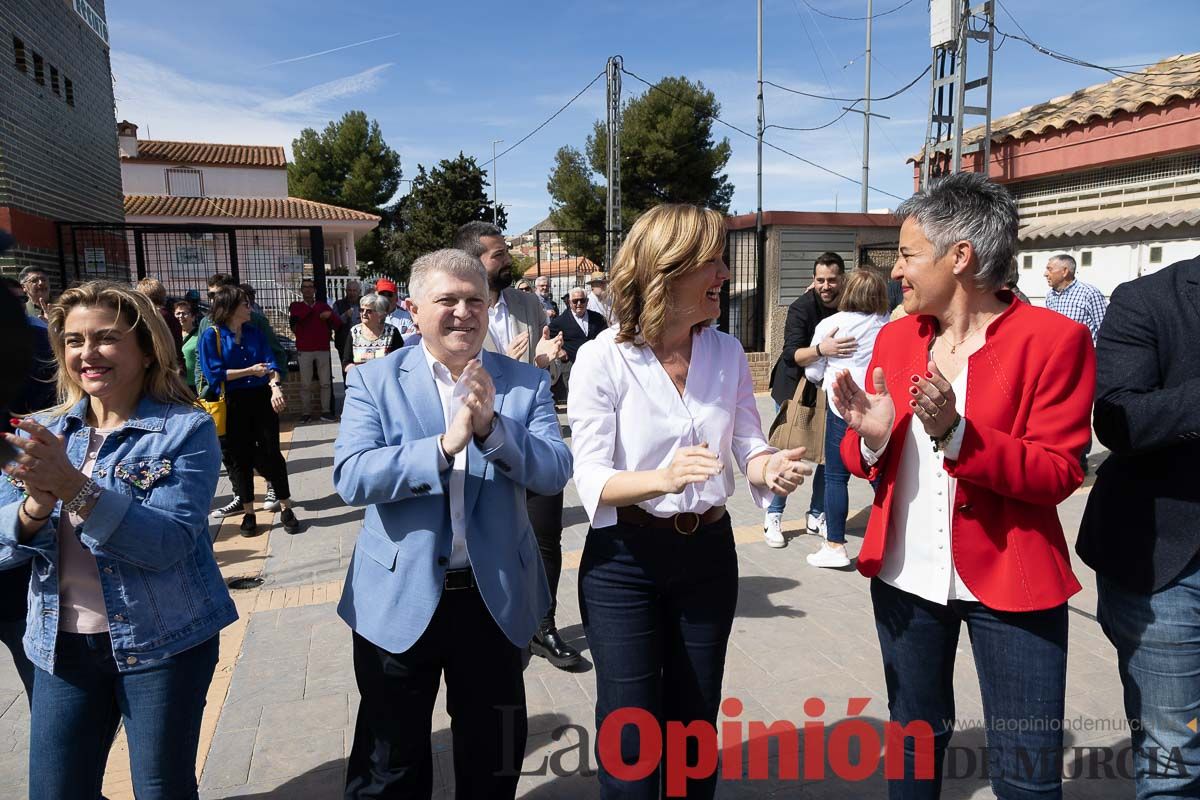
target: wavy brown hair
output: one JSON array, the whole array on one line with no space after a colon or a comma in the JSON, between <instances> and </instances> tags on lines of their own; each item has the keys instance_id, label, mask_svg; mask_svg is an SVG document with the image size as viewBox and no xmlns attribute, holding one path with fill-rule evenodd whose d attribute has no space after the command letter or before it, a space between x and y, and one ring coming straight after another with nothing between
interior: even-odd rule
<instances>
[{"instance_id":1,"label":"wavy brown hair","mask_svg":"<svg viewBox=\"0 0 1200 800\"><path fill-rule=\"evenodd\" d=\"M838 311L857 312L878 315L886 315L889 311L886 282L880 275L868 268L861 267L851 273L842 289L838 305Z\"/></svg>"},{"instance_id":2,"label":"wavy brown hair","mask_svg":"<svg viewBox=\"0 0 1200 800\"><path fill-rule=\"evenodd\" d=\"M661 341L669 319L675 315L671 303L671 284L675 279L696 269L705 262L722 253L725 245L725 220L719 212L704 207L686 204L664 204L649 209L635 222L616 257L610 276L609 291L614 315L619 328L615 341L656 344Z\"/></svg>"},{"instance_id":3,"label":"wavy brown hair","mask_svg":"<svg viewBox=\"0 0 1200 800\"><path fill-rule=\"evenodd\" d=\"M105 308L114 312L119 320L133 332L142 351L151 361L145 375L142 392L161 402L194 406L194 397L178 373L177 356L173 337L162 315L146 296L124 285L106 281L92 281L65 291L49 310L47 322L50 342L57 364L57 383L59 404L45 412L53 416L60 416L69 412L86 394L76 377L65 367L65 322L71 311L78 307Z\"/></svg>"}]
</instances>

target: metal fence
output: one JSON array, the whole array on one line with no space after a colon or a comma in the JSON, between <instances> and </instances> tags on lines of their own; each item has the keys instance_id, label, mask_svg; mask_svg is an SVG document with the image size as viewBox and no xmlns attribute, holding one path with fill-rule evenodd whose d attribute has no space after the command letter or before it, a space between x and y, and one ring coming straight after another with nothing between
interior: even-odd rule
<instances>
[{"instance_id":1,"label":"metal fence","mask_svg":"<svg viewBox=\"0 0 1200 800\"><path fill-rule=\"evenodd\" d=\"M60 270L63 286L97 278L129 283L147 277L158 278L172 297L206 297L208 277L218 272L255 288L257 302L280 335L289 336L288 309L291 303L300 299L299 285L303 278L313 278L318 298L326 297L324 232L318 227L62 223L58 224Z\"/></svg>"},{"instance_id":2,"label":"metal fence","mask_svg":"<svg viewBox=\"0 0 1200 800\"><path fill-rule=\"evenodd\" d=\"M730 280L723 286L721 296L721 315L718 327L738 339L746 352L760 352L764 349L765 331L764 267L760 257L760 241L754 229L728 231L724 259L731 272Z\"/></svg>"}]
</instances>

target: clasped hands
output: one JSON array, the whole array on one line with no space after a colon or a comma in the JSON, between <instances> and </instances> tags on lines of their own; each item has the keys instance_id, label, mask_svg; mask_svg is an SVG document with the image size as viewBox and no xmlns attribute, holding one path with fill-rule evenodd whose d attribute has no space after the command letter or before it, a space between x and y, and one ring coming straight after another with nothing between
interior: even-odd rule
<instances>
[{"instance_id":1,"label":"clasped hands","mask_svg":"<svg viewBox=\"0 0 1200 800\"><path fill-rule=\"evenodd\" d=\"M72 465L67 455L65 440L30 418L24 418L15 427L29 434L28 439L8 432L4 434L4 439L18 451L17 457L2 468L5 473L15 479L23 481L28 498L25 512L38 517L49 515L58 501L68 502L76 496L87 481L86 477Z\"/></svg>"},{"instance_id":2,"label":"clasped hands","mask_svg":"<svg viewBox=\"0 0 1200 800\"><path fill-rule=\"evenodd\" d=\"M494 415L495 387L491 377L479 359L472 359L463 370L455 391L467 391L462 404L442 438L441 447L447 456L452 457L467 447L473 437L483 440L490 434Z\"/></svg>"},{"instance_id":3,"label":"clasped hands","mask_svg":"<svg viewBox=\"0 0 1200 800\"><path fill-rule=\"evenodd\" d=\"M833 402L850 429L858 433L867 447L873 451L878 451L886 445L896 416L895 403L888 390L883 369L877 366L871 376L875 392L871 395L858 386L848 371L844 370L835 377ZM929 361L924 375L912 374L908 401L910 409L923 426L927 435L935 439L941 439L956 422L958 415L955 409L956 397L953 389L934 362Z\"/></svg>"},{"instance_id":4,"label":"clasped hands","mask_svg":"<svg viewBox=\"0 0 1200 800\"><path fill-rule=\"evenodd\" d=\"M722 472L724 468L717 454L708 448L707 444L679 448L666 468L659 470L663 494L677 494L691 483L703 483ZM806 449L802 447L755 457L747 466L747 473L752 476L761 468L761 485L778 495L787 495L796 490L804 481L804 477L812 474L812 469L802 461Z\"/></svg>"}]
</instances>

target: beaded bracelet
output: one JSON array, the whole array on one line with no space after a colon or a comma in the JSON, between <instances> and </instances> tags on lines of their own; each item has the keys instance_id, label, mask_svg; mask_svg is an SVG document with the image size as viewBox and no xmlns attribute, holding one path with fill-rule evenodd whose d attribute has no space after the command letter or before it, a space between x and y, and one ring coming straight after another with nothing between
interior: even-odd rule
<instances>
[{"instance_id":1,"label":"beaded bracelet","mask_svg":"<svg viewBox=\"0 0 1200 800\"><path fill-rule=\"evenodd\" d=\"M36 522L43 522L49 519L53 514L53 509L44 516L39 517L31 514L25 506L25 502L29 499L28 494L22 501L21 506L21 510L29 520Z\"/></svg>"}]
</instances>

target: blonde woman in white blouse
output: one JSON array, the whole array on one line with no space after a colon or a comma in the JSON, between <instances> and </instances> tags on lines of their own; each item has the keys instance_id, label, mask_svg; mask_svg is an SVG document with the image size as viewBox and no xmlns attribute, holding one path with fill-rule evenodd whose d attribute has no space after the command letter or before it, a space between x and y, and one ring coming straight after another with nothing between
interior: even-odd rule
<instances>
[{"instance_id":1,"label":"blonde woman in white blouse","mask_svg":"<svg viewBox=\"0 0 1200 800\"><path fill-rule=\"evenodd\" d=\"M708 326L720 314L719 293L730 272L723 262L724 218L715 211L688 205L661 205L646 212L634 225L616 259L609 284L616 324L578 350L568 406L575 459L575 482L591 522L580 570L580 602L584 626L597 673L596 726L617 708L640 708L665 722L716 721L726 650L736 605L738 569L730 519L723 506L734 490L733 464L748 476L752 498L765 509L773 492L784 496L795 490L810 471L800 460L803 450L777 452L764 440L747 361L739 341ZM600 776L602 798L658 798L662 792L660 769L637 781L620 780L606 769L614 755L601 753ZM638 761L640 743L635 725L621 730L621 758L627 765ZM688 798L712 798L716 771L711 777L688 782Z\"/></svg>"}]
</instances>

